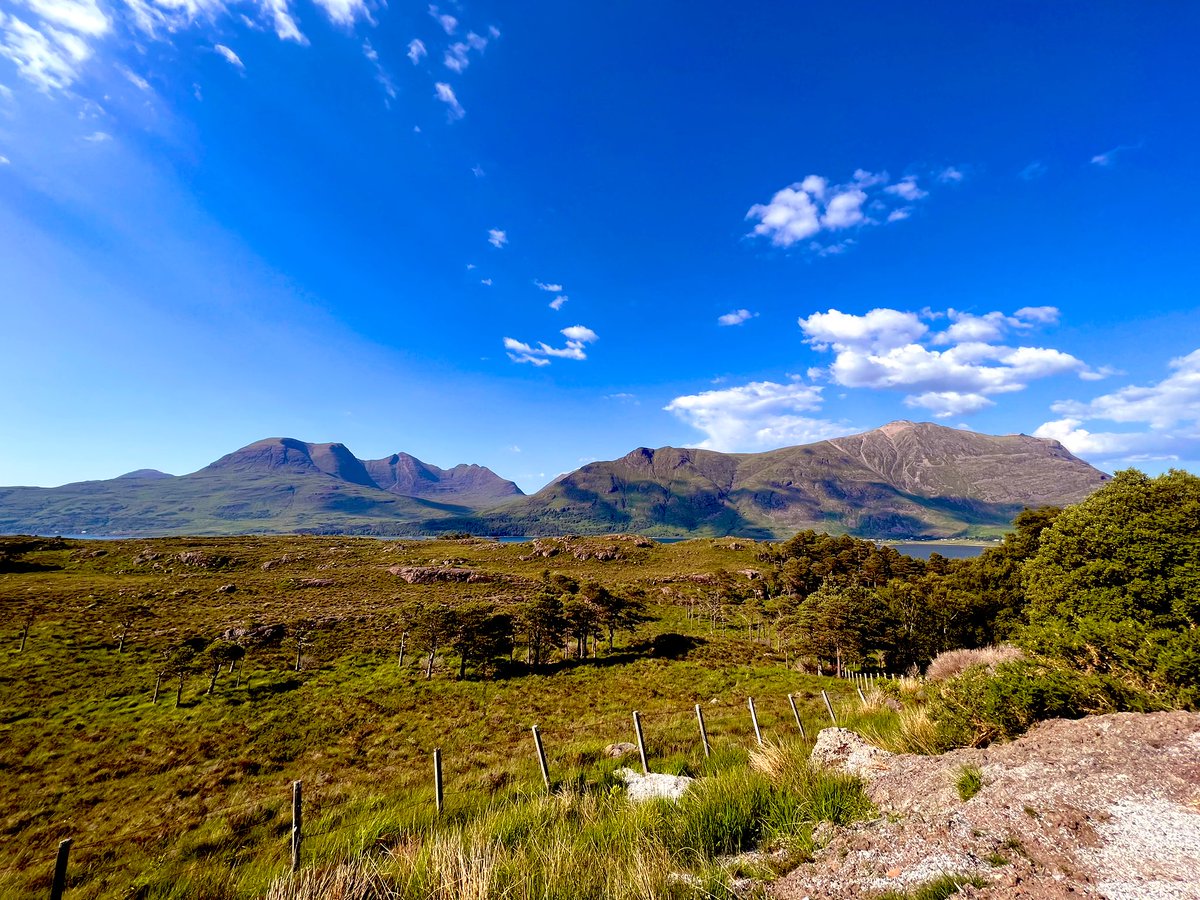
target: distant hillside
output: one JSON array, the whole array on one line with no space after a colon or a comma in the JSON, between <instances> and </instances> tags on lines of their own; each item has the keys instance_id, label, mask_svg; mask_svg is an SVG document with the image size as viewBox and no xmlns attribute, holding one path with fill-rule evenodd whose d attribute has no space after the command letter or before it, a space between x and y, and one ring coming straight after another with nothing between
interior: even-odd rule
<instances>
[{"instance_id":1,"label":"distant hillside","mask_svg":"<svg viewBox=\"0 0 1200 900\"><path fill-rule=\"evenodd\" d=\"M443 470L402 452L379 460L359 460L344 445L273 438L250 444L191 474L177 477L142 469L114 479L71 484L56 488L0 488L0 533L160 535L318 532L322 533L413 534L463 530L492 534L538 535L639 532L654 536L723 535L770 538L809 528L875 538L923 538L996 535L1026 506L1063 505L1082 499L1110 478L1054 442L1021 435L995 437L928 424L901 421L859 435L756 454L729 454L697 449L640 448L616 461L590 463L529 496L485 467L466 464Z\"/></svg>"},{"instance_id":2,"label":"distant hillside","mask_svg":"<svg viewBox=\"0 0 1200 900\"><path fill-rule=\"evenodd\" d=\"M808 528L873 537L916 538L993 535L1003 529L1024 506L1065 505L1082 499L1110 478L1071 454L1060 443L1021 435L995 437L930 424L899 421L860 435L756 454L726 454L698 449L640 448L618 460L592 463L559 479L534 495L510 502L487 513L488 524L498 532L541 534L631 531L661 536L687 534L777 537Z\"/></svg>"},{"instance_id":3,"label":"distant hillside","mask_svg":"<svg viewBox=\"0 0 1200 900\"><path fill-rule=\"evenodd\" d=\"M383 460L361 462L342 444L311 444L288 438L272 438L248 445L191 474L177 477L145 469L110 480L74 483L55 488L0 488L0 533L160 535L321 532L416 533L442 520L473 515L477 510L522 493L516 485L479 466L459 466L446 471L401 453Z\"/></svg>"}]
</instances>

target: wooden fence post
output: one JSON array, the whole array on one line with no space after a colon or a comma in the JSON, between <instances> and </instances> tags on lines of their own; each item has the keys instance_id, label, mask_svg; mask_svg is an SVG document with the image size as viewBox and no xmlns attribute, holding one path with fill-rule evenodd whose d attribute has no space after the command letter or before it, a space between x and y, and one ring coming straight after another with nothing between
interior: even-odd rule
<instances>
[{"instance_id":1,"label":"wooden fence post","mask_svg":"<svg viewBox=\"0 0 1200 900\"><path fill-rule=\"evenodd\" d=\"M710 747L705 725L702 708L697 702L695 709L698 721L703 750L705 758L709 758L711 754Z\"/></svg>"},{"instance_id":2,"label":"wooden fence post","mask_svg":"<svg viewBox=\"0 0 1200 900\"><path fill-rule=\"evenodd\" d=\"M538 726L534 725L532 729L541 772L545 786L548 792L551 788L551 781L546 757Z\"/></svg>"},{"instance_id":3,"label":"wooden fence post","mask_svg":"<svg viewBox=\"0 0 1200 900\"><path fill-rule=\"evenodd\" d=\"M794 715L795 720L801 734L802 739L806 740L807 739L805 730L795 702L793 694L788 693L788 697L789 703Z\"/></svg>"},{"instance_id":4,"label":"wooden fence post","mask_svg":"<svg viewBox=\"0 0 1200 900\"><path fill-rule=\"evenodd\" d=\"M443 811L443 801L444 797L443 790L442 762L441 749L436 747L433 752L436 812L440 816Z\"/></svg>"},{"instance_id":5,"label":"wooden fence post","mask_svg":"<svg viewBox=\"0 0 1200 900\"><path fill-rule=\"evenodd\" d=\"M763 741L758 721L754 704L752 697L748 697L748 704L757 743L760 747L763 746Z\"/></svg>"},{"instance_id":6,"label":"wooden fence post","mask_svg":"<svg viewBox=\"0 0 1200 900\"><path fill-rule=\"evenodd\" d=\"M835 714L829 698L825 690L821 690L821 694L832 722L836 727L837 723Z\"/></svg>"},{"instance_id":7,"label":"wooden fence post","mask_svg":"<svg viewBox=\"0 0 1200 900\"><path fill-rule=\"evenodd\" d=\"M638 746L640 759L644 774L649 774L648 763L639 712L635 710L633 713L633 719Z\"/></svg>"},{"instance_id":8,"label":"wooden fence post","mask_svg":"<svg viewBox=\"0 0 1200 900\"><path fill-rule=\"evenodd\" d=\"M856 689L864 710L868 704L865 695L861 686L858 686Z\"/></svg>"},{"instance_id":9,"label":"wooden fence post","mask_svg":"<svg viewBox=\"0 0 1200 900\"><path fill-rule=\"evenodd\" d=\"M62 840L59 844L51 889L51 900L61 900L65 889L69 852L73 840L69 838Z\"/></svg>"},{"instance_id":10,"label":"wooden fence post","mask_svg":"<svg viewBox=\"0 0 1200 900\"><path fill-rule=\"evenodd\" d=\"M299 871L300 863L302 827L302 782L298 780L293 782L291 848L291 870L294 874Z\"/></svg>"}]
</instances>

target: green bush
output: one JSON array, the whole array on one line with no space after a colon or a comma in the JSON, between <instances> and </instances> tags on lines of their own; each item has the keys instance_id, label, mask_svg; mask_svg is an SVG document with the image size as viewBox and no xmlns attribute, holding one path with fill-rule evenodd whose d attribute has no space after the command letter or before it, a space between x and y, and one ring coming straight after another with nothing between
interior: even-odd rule
<instances>
[{"instance_id":1,"label":"green bush","mask_svg":"<svg viewBox=\"0 0 1200 900\"><path fill-rule=\"evenodd\" d=\"M928 708L936 726L938 737L944 749L963 746L983 746L996 740L1016 738L1038 722L1053 718L1079 718L1085 715L1129 710L1144 711L1156 707L1151 699L1111 676L1084 673L1035 661L1021 660L1000 665L992 672L981 666L971 668L953 678L934 686Z\"/></svg>"}]
</instances>

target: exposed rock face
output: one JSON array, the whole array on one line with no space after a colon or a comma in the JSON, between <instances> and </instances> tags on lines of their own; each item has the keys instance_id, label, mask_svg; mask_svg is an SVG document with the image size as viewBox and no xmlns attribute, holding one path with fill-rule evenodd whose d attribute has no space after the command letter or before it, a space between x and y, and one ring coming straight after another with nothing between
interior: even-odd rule
<instances>
[{"instance_id":1,"label":"exposed rock face","mask_svg":"<svg viewBox=\"0 0 1200 900\"><path fill-rule=\"evenodd\" d=\"M452 567L426 566L390 566L387 570L389 574L399 577L410 584L429 584L437 582L448 582L473 583L493 580L489 574L481 573L471 569Z\"/></svg>"},{"instance_id":2,"label":"exposed rock face","mask_svg":"<svg viewBox=\"0 0 1200 900\"><path fill-rule=\"evenodd\" d=\"M945 874L974 874L987 882L984 888L964 888L960 896L978 898L1108 898L1112 900L1177 900L1200 897L1200 713L1172 712L1148 714L1120 714L1043 723L1015 742L979 750L961 750L934 757L874 753L838 729L827 729L818 737L822 763L859 774L881 816L845 829L823 829L816 858L771 886L769 894L778 900L849 900L889 890L907 890ZM977 766L982 773L983 789L964 803L954 787L963 766Z\"/></svg>"},{"instance_id":3,"label":"exposed rock face","mask_svg":"<svg viewBox=\"0 0 1200 900\"><path fill-rule=\"evenodd\" d=\"M637 749L636 745L626 742L620 742L607 745L604 752L607 757L617 759L628 755Z\"/></svg>"}]
</instances>

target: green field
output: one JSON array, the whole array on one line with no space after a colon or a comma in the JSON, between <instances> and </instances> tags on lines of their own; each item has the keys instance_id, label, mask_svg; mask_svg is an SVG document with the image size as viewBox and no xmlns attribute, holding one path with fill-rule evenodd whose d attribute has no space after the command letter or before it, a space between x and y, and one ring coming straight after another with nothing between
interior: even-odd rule
<instances>
[{"instance_id":1,"label":"green field","mask_svg":"<svg viewBox=\"0 0 1200 900\"><path fill-rule=\"evenodd\" d=\"M363 854L386 854L433 827L432 750L442 749L447 821L461 824L496 810L546 801L529 727L540 726L557 790L609 795L618 761L604 757L606 744L634 740L631 712L642 712L652 770L679 774L742 768L754 738L746 700L753 695L766 738L794 740L798 732L785 696L793 692L811 732L826 718L818 693L824 687L847 710L853 693L845 681L801 675L786 666L760 613L730 611L720 623L698 615L696 575L764 569L753 542L697 540L665 546L640 539L600 538L572 541L552 557L528 557L534 546L477 541L400 542L316 537L32 542L0 578L10 641L2 665L0 895L22 896L47 892L59 839L72 837L69 897L259 896L288 871L292 781L304 781L304 866L311 871ZM399 667L400 617L415 605L485 600L503 609L534 591L545 571L646 592L648 622L590 644L586 660L565 649L535 672L517 661L486 677L472 668L459 680L457 655L439 653L431 680L424 677L425 657L412 649ZM181 706L176 707L177 678L165 675L157 705L150 700L168 649L193 636L216 639L230 628L310 623L298 673L294 636L250 648L233 673L222 668L211 695L206 665L184 675ZM447 566L488 578L474 583L409 584L387 570L396 566ZM705 763L693 710L697 702L704 708L715 757ZM144 602L149 612L129 624L122 653L118 649L130 601ZM688 636L683 652L653 638L667 632ZM618 559L576 559L580 551L611 551ZM25 651L17 652L31 612Z\"/></svg>"}]
</instances>

